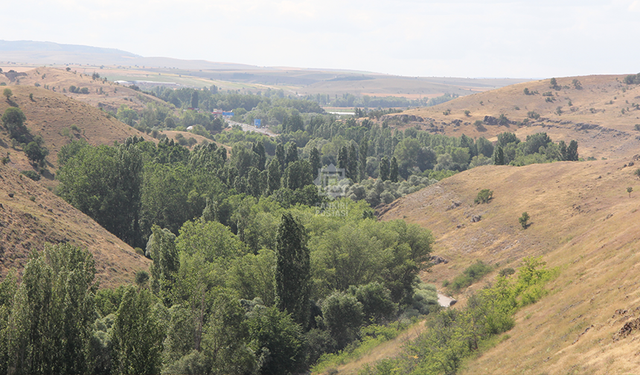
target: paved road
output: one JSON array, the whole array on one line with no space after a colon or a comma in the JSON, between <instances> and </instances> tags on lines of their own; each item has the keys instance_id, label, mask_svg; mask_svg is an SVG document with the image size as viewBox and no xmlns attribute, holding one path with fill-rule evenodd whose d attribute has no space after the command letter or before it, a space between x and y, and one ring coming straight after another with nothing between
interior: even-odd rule
<instances>
[{"instance_id":1,"label":"paved road","mask_svg":"<svg viewBox=\"0 0 640 375\"><path fill-rule=\"evenodd\" d=\"M235 125L240 126L243 130L244 131L251 131L261 133L267 135L271 137L275 137L278 135L274 133L265 128L258 128L254 126L242 123L237 122L230 120L226 120L229 124L231 126Z\"/></svg>"}]
</instances>

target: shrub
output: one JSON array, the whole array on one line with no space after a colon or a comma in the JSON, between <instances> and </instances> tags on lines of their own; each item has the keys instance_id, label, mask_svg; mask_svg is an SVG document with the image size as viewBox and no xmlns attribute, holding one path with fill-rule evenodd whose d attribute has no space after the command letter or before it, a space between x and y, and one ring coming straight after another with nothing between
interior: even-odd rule
<instances>
[{"instance_id":1,"label":"shrub","mask_svg":"<svg viewBox=\"0 0 640 375\"><path fill-rule=\"evenodd\" d=\"M500 269L499 275L503 277L506 277L511 275L515 273L515 271L514 269L509 267L510 268L505 268L501 270Z\"/></svg>"},{"instance_id":2,"label":"shrub","mask_svg":"<svg viewBox=\"0 0 640 375\"><path fill-rule=\"evenodd\" d=\"M469 117L470 115L470 110L464 110L464 112L465 116Z\"/></svg>"},{"instance_id":3,"label":"shrub","mask_svg":"<svg viewBox=\"0 0 640 375\"><path fill-rule=\"evenodd\" d=\"M529 214L527 212L523 212L521 217L518 219L520 224L523 228L523 229L527 229L528 225L528 221L530 218Z\"/></svg>"},{"instance_id":4,"label":"shrub","mask_svg":"<svg viewBox=\"0 0 640 375\"><path fill-rule=\"evenodd\" d=\"M477 261L476 263L470 266L466 269L451 282L448 287L450 291L457 293L479 280L485 275L492 271L492 267L486 264L481 261Z\"/></svg>"},{"instance_id":5,"label":"shrub","mask_svg":"<svg viewBox=\"0 0 640 375\"><path fill-rule=\"evenodd\" d=\"M34 181L39 181L40 179L40 175L34 171L32 170L27 170L25 171L19 172Z\"/></svg>"},{"instance_id":6,"label":"shrub","mask_svg":"<svg viewBox=\"0 0 640 375\"><path fill-rule=\"evenodd\" d=\"M489 189L482 189L477 195L477 196L474 201L476 204L487 203L492 199L493 191Z\"/></svg>"},{"instance_id":7,"label":"shrub","mask_svg":"<svg viewBox=\"0 0 640 375\"><path fill-rule=\"evenodd\" d=\"M540 114L534 111L529 111L527 114L528 117L536 120L540 118Z\"/></svg>"}]
</instances>

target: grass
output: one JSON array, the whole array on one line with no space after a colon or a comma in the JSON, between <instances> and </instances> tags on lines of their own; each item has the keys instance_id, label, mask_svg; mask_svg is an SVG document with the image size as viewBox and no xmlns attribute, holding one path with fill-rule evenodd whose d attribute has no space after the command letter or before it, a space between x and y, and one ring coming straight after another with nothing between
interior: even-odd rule
<instances>
[{"instance_id":1,"label":"grass","mask_svg":"<svg viewBox=\"0 0 640 375\"><path fill-rule=\"evenodd\" d=\"M325 354L319 359L318 363L311 368L312 373L322 373L330 370L349 362L355 361L369 355L382 344L394 339L411 328L412 326L397 322L386 326L373 325L362 328L361 333L363 337L361 341L354 342L338 353L329 353Z\"/></svg>"},{"instance_id":2,"label":"grass","mask_svg":"<svg viewBox=\"0 0 640 375\"><path fill-rule=\"evenodd\" d=\"M610 337L625 323L611 318L617 309L632 311L640 304L640 291L635 284L640 267L640 255L636 250L640 244L637 236L640 226L637 216L638 197L629 197L624 188L637 179L632 168L621 168L632 159L611 159L574 163L562 162L521 167L489 166L465 171L399 200L394 208L385 213L382 220L390 220L406 216L407 221L429 228L437 239L434 252L450 262L435 266L422 277L436 283L452 279L478 259L482 259L487 263L516 268L523 256L542 255L551 267L562 267L562 274L547 286L551 292L539 302L524 308L515 315L516 325L509 333L511 337L507 342L498 344L467 364L461 374L492 373L518 373L535 368L538 373L570 373L574 364L580 364L578 373L633 373L639 364L635 353L640 351L637 332L615 344ZM474 205L478 185L495 191L491 205ZM525 210L531 215L532 224L526 231L521 230L516 219ZM482 213L483 221L458 228L456 223L467 223L469 215ZM454 307L465 306L465 292ZM585 327L595 326L573 343ZM462 203L456 209L449 209L453 200ZM605 359L612 356L620 359L609 365ZM478 283L470 286L469 290L477 290L483 286ZM574 330L579 324L582 330Z\"/></svg>"}]
</instances>

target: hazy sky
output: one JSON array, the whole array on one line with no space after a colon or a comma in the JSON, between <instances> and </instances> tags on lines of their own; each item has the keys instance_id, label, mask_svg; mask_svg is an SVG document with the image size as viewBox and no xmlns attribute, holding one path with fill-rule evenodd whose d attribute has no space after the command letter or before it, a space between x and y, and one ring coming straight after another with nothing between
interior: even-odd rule
<instances>
[{"instance_id":1,"label":"hazy sky","mask_svg":"<svg viewBox=\"0 0 640 375\"><path fill-rule=\"evenodd\" d=\"M114 48L149 57L157 56L270 66L352 69L410 76L520 77L542 78L546 77L611 73L636 73L640 71L640 0L582 0L578 1L546 0L511 1L507 0L449 0L445 1L415 0L373 1L306 0L301 1L245 0L220 1L216 0L15 0L3 2L1 7L0 38L7 40L31 40Z\"/></svg>"}]
</instances>

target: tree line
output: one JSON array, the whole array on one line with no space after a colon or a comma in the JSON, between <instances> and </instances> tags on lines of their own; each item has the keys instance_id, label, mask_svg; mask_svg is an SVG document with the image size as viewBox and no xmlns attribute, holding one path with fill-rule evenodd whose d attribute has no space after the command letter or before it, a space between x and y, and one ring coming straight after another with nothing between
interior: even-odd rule
<instances>
[{"instance_id":1,"label":"tree line","mask_svg":"<svg viewBox=\"0 0 640 375\"><path fill-rule=\"evenodd\" d=\"M402 221L378 222L364 214L369 208L363 204L350 203L347 216L338 218L318 215L314 207L283 208L269 198L248 202L251 232L243 240L226 226L214 220L206 213L185 223L177 234L155 225L145 247L145 254L153 260L150 270L136 273L135 284L99 289L95 277L96 264L89 251L66 244L47 245L42 252L33 251L19 283L14 273L0 282L0 373L29 374L66 373L124 374L186 373L201 374L281 374L303 372L323 354L338 351L361 337L363 328L437 310L434 300L426 300L418 292L417 275L427 264L433 240L428 231ZM250 238L258 240L260 250L254 251Z\"/></svg>"}]
</instances>

